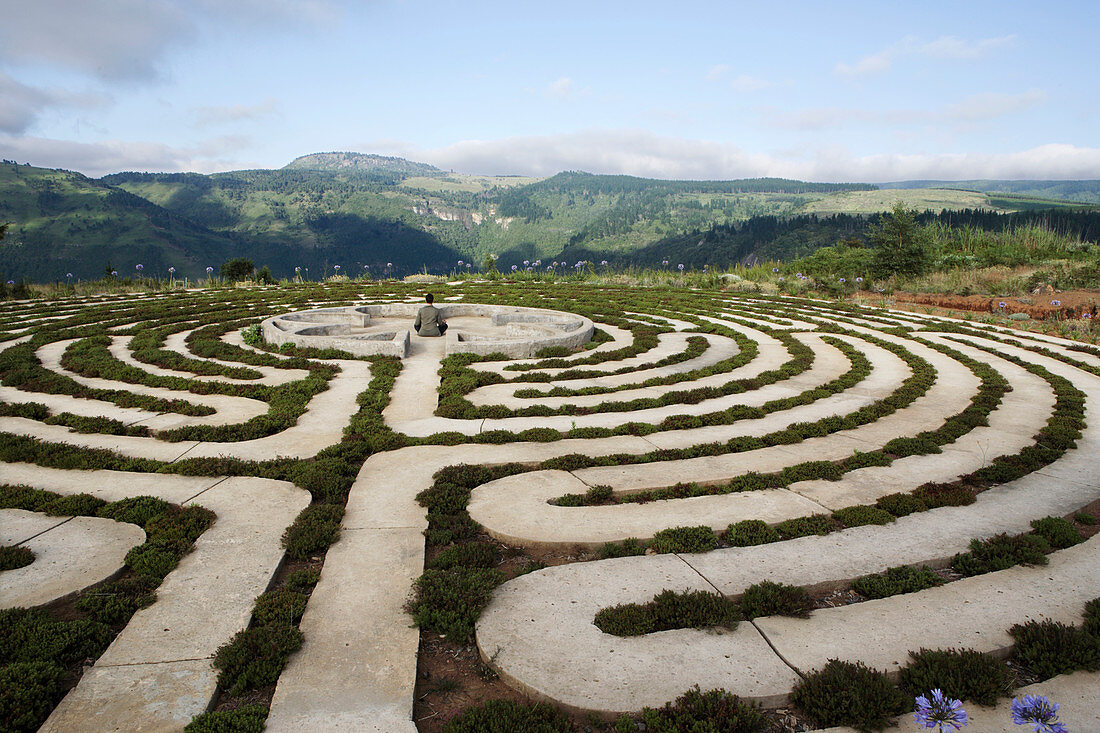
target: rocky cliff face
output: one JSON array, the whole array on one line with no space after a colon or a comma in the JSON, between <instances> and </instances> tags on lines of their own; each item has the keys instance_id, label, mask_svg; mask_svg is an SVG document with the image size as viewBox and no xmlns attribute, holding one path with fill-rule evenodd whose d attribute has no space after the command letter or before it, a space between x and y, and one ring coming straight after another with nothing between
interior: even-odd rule
<instances>
[{"instance_id":1,"label":"rocky cliff face","mask_svg":"<svg viewBox=\"0 0 1100 733\"><path fill-rule=\"evenodd\" d=\"M298 169L349 172L362 172L383 171L407 175L440 175L442 171L428 164L411 161L401 158L351 152L326 152L301 156L284 167L284 169Z\"/></svg>"}]
</instances>

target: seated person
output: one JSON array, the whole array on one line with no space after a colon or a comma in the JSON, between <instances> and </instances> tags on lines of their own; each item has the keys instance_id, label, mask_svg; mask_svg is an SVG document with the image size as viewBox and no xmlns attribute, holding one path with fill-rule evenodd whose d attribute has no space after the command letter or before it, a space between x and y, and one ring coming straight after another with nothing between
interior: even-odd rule
<instances>
[{"instance_id":1,"label":"seated person","mask_svg":"<svg viewBox=\"0 0 1100 733\"><path fill-rule=\"evenodd\" d=\"M419 310L414 323L414 329L419 336L435 337L444 335L448 327L439 310L433 304L435 296L431 293L427 293L425 297L426 305Z\"/></svg>"}]
</instances>

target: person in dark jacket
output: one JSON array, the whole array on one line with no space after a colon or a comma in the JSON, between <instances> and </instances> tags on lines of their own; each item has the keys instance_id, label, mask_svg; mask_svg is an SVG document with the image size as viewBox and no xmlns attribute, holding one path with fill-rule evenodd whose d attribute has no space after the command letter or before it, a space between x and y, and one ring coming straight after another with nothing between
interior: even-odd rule
<instances>
[{"instance_id":1,"label":"person in dark jacket","mask_svg":"<svg viewBox=\"0 0 1100 733\"><path fill-rule=\"evenodd\" d=\"M435 296L431 293L427 293L425 297L426 305L419 310L414 322L414 329L420 337L432 337L444 335L448 327L439 310L433 304Z\"/></svg>"}]
</instances>

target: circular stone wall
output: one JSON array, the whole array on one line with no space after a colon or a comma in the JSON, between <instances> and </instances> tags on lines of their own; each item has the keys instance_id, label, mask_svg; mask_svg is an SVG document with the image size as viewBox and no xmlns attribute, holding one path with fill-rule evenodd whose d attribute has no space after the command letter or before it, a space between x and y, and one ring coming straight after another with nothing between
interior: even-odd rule
<instances>
[{"instance_id":1,"label":"circular stone wall","mask_svg":"<svg viewBox=\"0 0 1100 733\"><path fill-rule=\"evenodd\" d=\"M528 358L544 348L561 347L574 350L591 340L594 329L593 321L575 314L543 309L477 304L436 303L449 327L444 338L446 353L504 354L509 358ZM412 331L412 324L423 303L393 303L300 311L268 318L262 325L265 340L276 345L289 343L303 347L340 349L358 355L385 355L406 357L412 339L421 338Z\"/></svg>"}]
</instances>

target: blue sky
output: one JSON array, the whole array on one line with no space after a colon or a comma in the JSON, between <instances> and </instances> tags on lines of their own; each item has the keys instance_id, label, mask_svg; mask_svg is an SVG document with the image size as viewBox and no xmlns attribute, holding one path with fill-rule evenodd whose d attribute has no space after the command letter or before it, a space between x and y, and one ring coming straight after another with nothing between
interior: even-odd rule
<instances>
[{"instance_id":1,"label":"blue sky","mask_svg":"<svg viewBox=\"0 0 1100 733\"><path fill-rule=\"evenodd\" d=\"M669 178L731 178L773 176L823 181L882 181L921 178L1100 178L1099 2L691 2L344 2L321 0L0 0L0 157L95 175L126 170L209 172L281 165L310 152L345 150L403 156L463 173L545 175L568 169Z\"/></svg>"}]
</instances>

